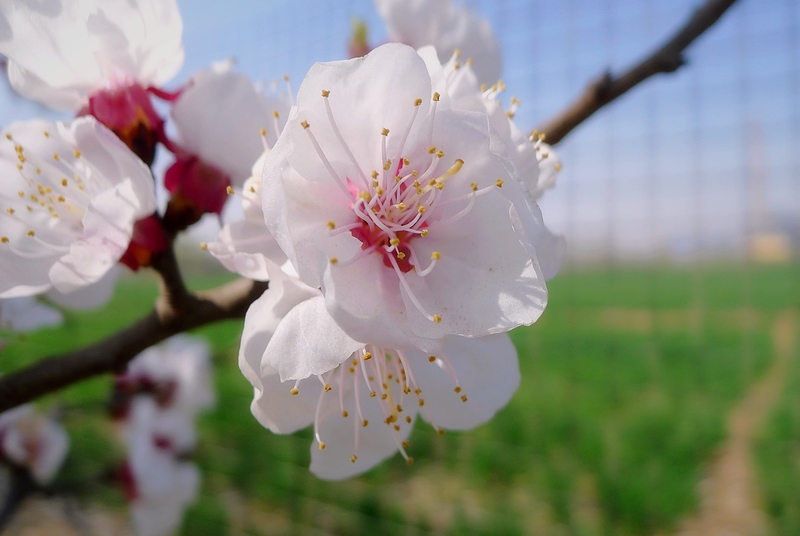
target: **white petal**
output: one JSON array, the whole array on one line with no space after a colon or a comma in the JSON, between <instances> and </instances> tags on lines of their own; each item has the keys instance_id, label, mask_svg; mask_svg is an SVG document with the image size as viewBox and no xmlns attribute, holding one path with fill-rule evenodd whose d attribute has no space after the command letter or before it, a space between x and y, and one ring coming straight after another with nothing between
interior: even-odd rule
<instances>
[{"instance_id":1,"label":"white petal","mask_svg":"<svg viewBox=\"0 0 800 536\"><path fill-rule=\"evenodd\" d=\"M86 238L72 243L68 254L59 259L50 270L49 277L58 291L66 293L97 282L111 269L126 250L133 232L133 224L136 218L138 202L129 179L121 184L96 196L88 207L83 220Z\"/></svg>"},{"instance_id":2,"label":"white petal","mask_svg":"<svg viewBox=\"0 0 800 536\"><path fill-rule=\"evenodd\" d=\"M116 266L110 269L102 278L92 285L80 288L67 294L62 293L55 289L50 289L45 295L47 299L55 304L68 309L83 310L95 310L105 305L113 296L117 281L121 270Z\"/></svg>"},{"instance_id":3,"label":"white petal","mask_svg":"<svg viewBox=\"0 0 800 536\"><path fill-rule=\"evenodd\" d=\"M285 118L289 108L288 102L267 98L262 92L258 91L248 77L242 73L210 69L201 76L196 77L175 103L171 113L183 147L228 175L234 185L240 186L250 175L252 165L264 151L260 130L274 131L273 110Z\"/></svg>"},{"instance_id":4,"label":"white petal","mask_svg":"<svg viewBox=\"0 0 800 536\"><path fill-rule=\"evenodd\" d=\"M270 269L271 276L268 289L249 307L245 317L239 355L239 366L245 376L255 388L261 390L261 361L269 342L282 319L297 305L303 301L319 295L319 291L307 286L295 277L290 277L279 269Z\"/></svg>"},{"instance_id":5,"label":"white petal","mask_svg":"<svg viewBox=\"0 0 800 536\"><path fill-rule=\"evenodd\" d=\"M507 334L498 334L475 339L456 337L449 337L442 351L452 366L461 388L460 394L454 392L456 384L441 359L431 363L426 355L416 352L408 352L415 378L426 404L421 410L422 416L438 427L453 430L468 430L491 419L497 411L507 404L519 386L520 376L516 350ZM467 397L466 403L461 400L462 395Z\"/></svg>"},{"instance_id":6,"label":"white petal","mask_svg":"<svg viewBox=\"0 0 800 536\"><path fill-rule=\"evenodd\" d=\"M262 221L256 224L249 221L242 221L225 225L219 233L218 240L207 244L208 251L224 265L230 271L251 279L264 281L270 279L270 271L286 261L286 257Z\"/></svg>"},{"instance_id":7,"label":"white petal","mask_svg":"<svg viewBox=\"0 0 800 536\"><path fill-rule=\"evenodd\" d=\"M268 345L262 361L262 367L267 366L277 370L282 381L302 379L312 375L320 375L333 369L345 360L364 344L350 338L332 319L325 306L325 300L321 295L300 303L290 310L280 323Z\"/></svg>"},{"instance_id":8,"label":"white petal","mask_svg":"<svg viewBox=\"0 0 800 536\"><path fill-rule=\"evenodd\" d=\"M291 391L295 384L293 381L285 382L280 381L277 371L266 366L261 368L259 381L260 389L256 387L254 399L251 405L251 411L261 425L275 433L288 434L307 427L313 423L317 401L322 391L322 385L315 377L300 382L297 395L292 395Z\"/></svg>"},{"instance_id":9,"label":"white petal","mask_svg":"<svg viewBox=\"0 0 800 536\"><path fill-rule=\"evenodd\" d=\"M356 406L356 400L351 382L347 380L344 401L344 408L348 413L348 418L343 418L335 389L322 396L330 396L331 401L324 405L319 426L319 434L326 447L321 451L318 444L315 440L311 446L311 472L320 478L328 480L340 480L365 472L397 452L402 441L408 438L413 426L413 419L410 424L401 419L396 422L400 429L397 433L391 424L385 424L385 416L378 402L378 398L370 398L368 394L370 390L364 380L360 374L358 380L360 395L361 417L369 422L368 426L363 427ZM357 456L355 463L350 460L353 455ZM358 444L356 447L356 433L358 437Z\"/></svg>"}]
</instances>

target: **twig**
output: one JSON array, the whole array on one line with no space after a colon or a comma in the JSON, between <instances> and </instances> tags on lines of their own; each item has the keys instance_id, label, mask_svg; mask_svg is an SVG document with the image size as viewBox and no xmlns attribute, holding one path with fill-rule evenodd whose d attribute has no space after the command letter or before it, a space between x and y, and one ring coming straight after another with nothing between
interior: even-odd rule
<instances>
[{"instance_id":1,"label":"twig","mask_svg":"<svg viewBox=\"0 0 800 536\"><path fill-rule=\"evenodd\" d=\"M696 10L693 15L677 33L662 46L625 73L615 76L608 70L595 81L589 84L583 93L564 111L535 130L546 134L546 140L552 144L559 142L571 131L601 108L648 78L656 74L674 72L685 63L683 52L689 45L715 23L736 0L708 0L705 4Z\"/></svg>"},{"instance_id":2,"label":"twig","mask_svg":"<svg viewBox=\"0 0 800 536\"><path fill-rule=\"evenodd\" d=\"M250 304L267 289L267 283L239 279L229 284L196 296L188 294L180 310L176 311L166 303L166 297L162 295L151 313L134 324L90 346L65 354L47 358L25 368L0 378L0 411L4 411L74 383L99 374L123 371L130 360L144 349L175 334L224 319L242 318Z\"/></svg>"}]
</instances>

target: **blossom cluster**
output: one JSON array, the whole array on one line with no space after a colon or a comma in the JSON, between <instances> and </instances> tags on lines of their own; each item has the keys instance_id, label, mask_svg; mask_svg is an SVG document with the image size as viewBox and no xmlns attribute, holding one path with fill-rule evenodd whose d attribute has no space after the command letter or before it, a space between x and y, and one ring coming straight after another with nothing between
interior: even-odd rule
<instances>
[{"instance_id":1,"label":"blossom cluster","mask_svg":"<svg viewBox=\"0 0 800 536\"><path fill-rule=\"evenodd\" d=\"M196 73L175 91L164 88L182 65L181 17L173 0L60 0L58 14L19 1L0 4L0 44L13 88L30 99L77 114L72 121L53 123L36 120L11 124L0 133L0 299L42 295L68 305L107 295L120 263L134 270L151 265L176 235L207 214L220 214L228 198L242 202L242 220L226 222L217 239L203 246L227 268L247 278L269 281L269 289L251 304L245 318L239 356L240 369L255 390L251 410L261 425L278 434L314 426L310 471L322 478L339 479L358 474L397 452L411 464L409 436L418 417L439 430L467 430L487 421L511 399L519 383L518 357L507 332L535 322L548 304L546 281L558 272L564 253L563 240L546 229L537 201L554 183L561 164L542 134L526 134L513 122L518 100L504 108L499 47L485 21L445 0L375 1L393 40L353 59L314 64L295 93L268 95L225 60ZM191 342L175 340L138 357L116 381L114 409L130 456L125 471L137 526L143 534L167 532L197 489L197 470L180 457L194 446L194 417L210 403L207 351L182 348ZM165 210L157 209L151 163L164 150L172 156L162 181L170 196ZM157 111L169 107L168 119Z\"/></svg>"}]
</instances>

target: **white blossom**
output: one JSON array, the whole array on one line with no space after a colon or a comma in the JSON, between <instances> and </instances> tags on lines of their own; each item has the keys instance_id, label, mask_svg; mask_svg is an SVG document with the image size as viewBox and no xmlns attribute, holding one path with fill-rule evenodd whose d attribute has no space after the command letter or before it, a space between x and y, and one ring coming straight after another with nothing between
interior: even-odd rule
<instances>
[{"instance_id":1,"label":"white blossom","mask_svg":"<svg viewBox=\"0 0 800 536\"><path fill-rule=\"evenodd\" d=\"M546 307L547 291L532 241L544 231L538 210L520 215L517 206L525 196L516 168L501 137L492 128L486 114L454 109L434 91L424 62L411 47L387 43L360 59L315 65L304 80L287 126L265 162L262 196L266 224L306 284L322 289L328 311L350 337L391 348L412 344L429 352L438 349L447 335L478 337L533 323Z\"/></svg>"},{"instance_id":2,"label":"white blossom","mask_svg":"<svg viewBox=\"0 0 800 536\"><path fill-rule=\"evenodd\" d=\"M0 457L4 457L16 465L27 468L35 481L41 485L45 485L51 482L65 460L69 446L69 438L63 428L52 419L38 414L31 405L26 404L0 414Z\"/></svg>"},{"instance_id":3,"label":"white blossom","mask_svg":"<svg viewBox=\"0 0 800 536\"><path fill-rule=\"evenodd\" d=\"M90 116L56 124L39 120L15 123L0 133L0 168L5 178L0 187L0 298L38 294L53 287L60 292L68 293L97 282L109 272L127 249L136 221L154 212L156 207L152 176L148 168L112 133Z\"/></svg>"},{"instance_id":4,"label":"white blossom","mask_svg":"<svg viewBox=\"0 0 800 536\"><path fill-rule=\"evenodd\" d=\"M135 84L143 88L162 85L175 75L183 63L182 22L175 0L53 0L46 3L31 2L24 0L8 0L0 4L0 53L9 58L8 74L12 87L23 95L55 108L76 110L85 105L92 94L99 91L121 89Z\"/></svg>"}]
</instances>

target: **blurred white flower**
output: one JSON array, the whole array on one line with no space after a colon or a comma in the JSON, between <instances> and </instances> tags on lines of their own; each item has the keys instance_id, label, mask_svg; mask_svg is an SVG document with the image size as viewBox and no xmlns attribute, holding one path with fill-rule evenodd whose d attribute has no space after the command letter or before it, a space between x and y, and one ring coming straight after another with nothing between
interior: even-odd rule
<instances>
[{"instance_id":1,"label":"blurred white flower","mask_svg":"<svg viewBox=\"0 0 800 536\"><path fill-rule=\"evenodd\" d=\"M377 9L387 25L390 40L402 43L418 48L428 45L434 46L440 61L445 62L459 49L464 58L472 61L478 78L482 83L493 84L500 78L502 71L502 53L487 21L464 7L458 7L450 0L375 0Z\"/></svg>"},{"instance_id":2,"label":"blurred white flower","mask_svg":"<svg viewBox=\"0 0 800 536\"><path fill-rule=\"evenodd\" d=\"M161 410L152 398L139 395L132 403L125 434L128 456L121 475L130 505L134 528L139 536L166 536L174 533L180 524L184 511L194 500L199 489L200 475L195 464L179 459L182 453L158 425L161 418Z\"/></svg>"},{"instance_id":3,"label":"blurred white flower","mask_svg":"<svg viewBox=\"0 0 800 536\"><path fill-rule=\"evenodd\" d=\"M211 351L206 339L188 335L176 335L159 344L146 349L130 362L125 376L129 378L146 378L155 382L169 382L174 384L174 392L167 405L176 408L185 413L195 416L199 411L213 407L215 400L211 374Z\"/></svg>"},{"instance_id":4,"label":"blurred white flower","mask_svg":"<svg viewBox=\"0 0 800 536\"><path fill-rule=\"evenodd\" d=\"M0 52L8 58L8 73L12 87L23 95L49 106L76 111L87 104L90 97L102 91L121 90L134 86L145 88L164 84L179 70L183 62L182 21L175 0L53 0L46 2L31 2L24 0L10 0L0 3Z\"/></svg>"},{"instance_id":5,"label":"blurred white flower","mask_svg":"<svg viewBox=\"0 0 800 536\"><path fill-rule=\"evenodd\" d=\"M38 294L54 287L60 292L68 293L98 282L112 269L128 247L136 221L154 212L156 207L152 176L148 168L112 133L90 116L56 124L39 120L15 123L0 133L0 168L5 179L0 186L0 228L0 298Z\"/></svg>"},{"instance_id":6,"label":"blurred white flower","mask_svg":"<svg viewBox=\"0 0 800 536\"><path fill-rule=\"evenodd\" d=\"M38 414L31 405L24 405L0 414L0 458L5 458L15 465L26 468L38 484L45 485L52 481L66 457L69 446L69 438L63 428L52 419Z\"/></svg>"},{"instance_id":7,"label":"blurred white flower","mask_svg":"<svg viewBox=\"0 0 800 536\"><path fill-rule=\"evenodd\" d=\"M470 429L488 420L509 401L520 382L516 351L506 333L474 339L449 336L440 352L434 356L412 348L396 349L357 342L346 335L327 313L322 294L296 279L277 270L270 281L270 288L249 309L246 317L239 357L240 368L254 387L253 414L263 426L276 433L290 433L313 424L315 436L311 449L311 471L322 479L342 479L364 472L398 451L411 463L406 451L413 422L419 415L440 431Z\"/></svg>"},{"instance_id":8,"label":"blurred white flower","mask_svg":"<svg viewBox=\"0 0 800 536\"><path fill-rule=\"evenodd\" d=\"M531 241L545 229L536 213L517 215L517 200L526 196L505 144L484 115L455 109L433 92L425 63L412 48L398 44L386 44L360 59L314 65L304 80L287 126L265 162L262 196L266 224L306 284L323 290L328 311L349 336L387 348L405 347L410 343L431 353L441 348L442 339L450 334L476 337L505 331L535 322L546 306L547 290Z\"/></svg>"},{"instance_id":9,"label":"blurred white flower","mask_svg":"<svg viewBox=\"0 0 800 536\"><path fill-rule=\"evenodd\" d=\"M175 0L51 0L47 2L30 2L22 0L11 0L0 3L0 53L8 57L8 76L12 87L22 95L54 108L77 111L81 115L93 115L116 134L149 166L154 161L157 140L163 135L163 120L152 106L149 93L154 92L168 98L172 95L157 89L177 72L183 63L182 22Z\"/></svg>"}]
</instances>

